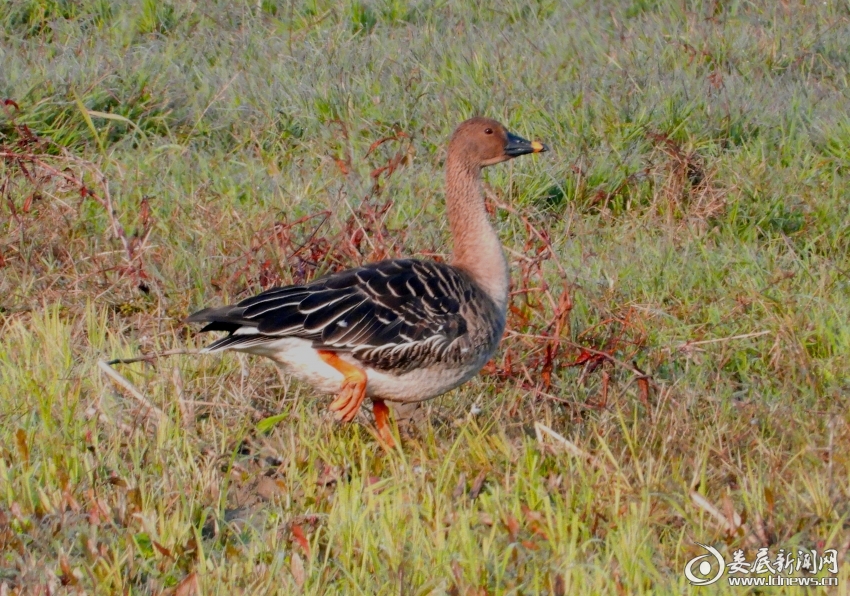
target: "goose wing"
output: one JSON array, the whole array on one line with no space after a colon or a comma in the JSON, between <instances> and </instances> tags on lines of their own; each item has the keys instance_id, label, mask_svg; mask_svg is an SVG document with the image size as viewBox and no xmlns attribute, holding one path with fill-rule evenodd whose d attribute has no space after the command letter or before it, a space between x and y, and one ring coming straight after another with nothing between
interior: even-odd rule
<instances>
[{"instance_id":1,"label":"goose wing","mask_svg":"<svg viewBox=\"0 0 850 596\"><path fill-rule=\"evenodd\" d=\"M403 371L441 361L451 344L468 333L468 322L463 314L462 305L478 294L477 289L463 273L450 266L435 262L405 259L384 261L326 276L306 285L274 288L234 305L199 311L188 318L188 322L207 322L202 331L228 331L229 335L218 340L204 350L210 352L233 348L249 351L252 346L271 343L282 337L297 337L312 341L314 348L349 352L365 364L376 368Z\"/></svg>"}]
</instances>

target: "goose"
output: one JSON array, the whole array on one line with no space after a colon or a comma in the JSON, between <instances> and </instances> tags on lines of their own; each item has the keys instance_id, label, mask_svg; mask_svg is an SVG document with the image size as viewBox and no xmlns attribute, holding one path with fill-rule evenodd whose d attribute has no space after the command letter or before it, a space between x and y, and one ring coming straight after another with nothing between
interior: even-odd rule
<instances>
[{"instance_id":1,"label":"goose","mask_svg":"<svg viewBox=\"0 0 850 596\"><path fill-rule=\"evenodd\" d=\"M477 116L461 123L451 135L445 164L446 206L453 247L450 263L405 258L386 260L327 275L304 284L273 288L235 304L203 309L187 317L187 323L207 323L199 332L221 331L228 333L201 350L204 354L232 350L269 357L286 372L324 393L336 395L329 407L339 421L352 422L365 398L370 397L379 438L391 447L395 445L389 426L389 412L385 401L409 403L432 399L456 388L477 374L496 351L505 327L509 285L508 265L498 236L489 220L481 185L481 169L522 155L547 151L547 145L512 134L496 120Z\"/></svg>"}]
</instances>

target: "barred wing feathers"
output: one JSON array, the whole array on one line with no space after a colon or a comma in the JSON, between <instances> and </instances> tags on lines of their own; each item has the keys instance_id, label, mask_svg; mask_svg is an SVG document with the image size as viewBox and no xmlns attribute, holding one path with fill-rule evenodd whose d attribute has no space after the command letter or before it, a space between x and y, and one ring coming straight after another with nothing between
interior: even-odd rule
<instances>
[{"instance_id":1,"label":"barred wing feathers","mask_svg":"<svg viewBox=\"0 0 850 596\"><path fill-rule=\"evenodd\" d=\"M272 289L234 305L202 310L189 317L188 321L208 323L201 331L226 331L231 334L206 347L208 352L232 348L247 350L252 346L272 342L282 337L295 337L311 340L316 348L350 352L367 366L401 372L445 360L453 343L468 334L468 323L461 307L481 293L463 273L447 265L435 262L404 259L379 262L324 277L306 285Z\"/></svg>"}]
</instances>

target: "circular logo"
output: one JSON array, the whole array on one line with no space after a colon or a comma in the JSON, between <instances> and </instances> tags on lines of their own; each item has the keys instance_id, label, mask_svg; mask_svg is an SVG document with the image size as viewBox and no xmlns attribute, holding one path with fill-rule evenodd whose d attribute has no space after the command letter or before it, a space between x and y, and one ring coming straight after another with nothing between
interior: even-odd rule
<instances>
[{"instance_id":1,"label":"circular logo","mask_svg":"<svg viewBox=\"0 0 850 596\"><path fill-rule=\"evenodd\" d=\"M686 565L684 569L684 574L690 583L697 586L702 586L709 585L717 581L722 575L725 570L725 562L719 552L713 547L699 543L695 543L704 548L709 553L692 558ZM698 574L694 573L695 566Z\"/></svg>"}]
</instances>

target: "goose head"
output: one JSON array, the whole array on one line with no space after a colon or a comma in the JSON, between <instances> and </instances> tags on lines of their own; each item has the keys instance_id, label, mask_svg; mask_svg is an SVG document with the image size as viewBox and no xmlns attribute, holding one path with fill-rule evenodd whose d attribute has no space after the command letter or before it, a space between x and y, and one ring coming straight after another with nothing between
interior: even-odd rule
<instances>
[{"instance_id":1,"label":"goose head","mask_svg":"<svg viewBox=\"0 0 850 596\"><path fill-rule=\"evenodd\" d=\"M472 166L483 167L500 163L521 155L548 151L548 147L537 141L529 141L508 131L502 124L495 120L482 117L475 117L461 123L453 133L449 146L449 153L459 155Z\"/></svg>"}]
</instances>

